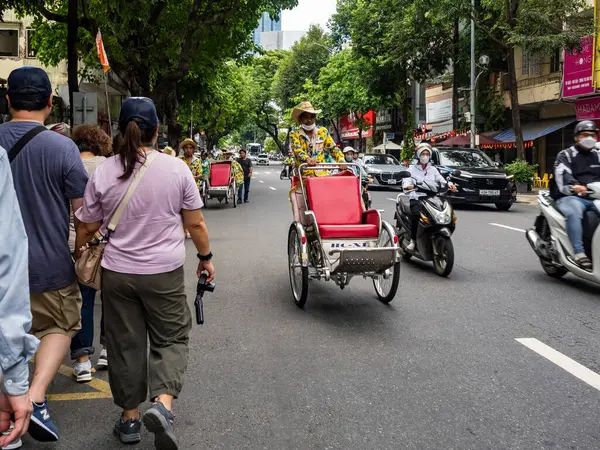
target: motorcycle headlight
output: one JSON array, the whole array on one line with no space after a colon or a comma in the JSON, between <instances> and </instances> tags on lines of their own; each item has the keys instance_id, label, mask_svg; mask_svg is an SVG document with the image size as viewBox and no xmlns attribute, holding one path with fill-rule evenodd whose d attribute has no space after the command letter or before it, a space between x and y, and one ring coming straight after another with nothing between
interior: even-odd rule
<instances>
[{"instance_id":1,"label":"motorcycle headlight","mask_svg":"<svg viewBox=\"0 0 600 450\"><path fill-rule=\"evenodd\" d=\"M444 225L449 224L451 220L451 216L448 212L444 211L442 212L438 212L435 217L437 223Z\"/></svg>"}]
</instances>

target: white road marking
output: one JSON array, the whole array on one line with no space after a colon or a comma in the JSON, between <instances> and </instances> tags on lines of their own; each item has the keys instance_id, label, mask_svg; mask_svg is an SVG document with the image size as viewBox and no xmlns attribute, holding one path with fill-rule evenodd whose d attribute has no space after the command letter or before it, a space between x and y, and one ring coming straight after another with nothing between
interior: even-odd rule
<instances>
[{"instance_id":1,"label":"white road marking","mask_svg":"<svg viewBox=\"0 0 600 450\"><path fill-rule=\"evenodd\" d=\"M391 201L395 202L398 200L395 198L387 198L385 199Z\"/></svg>"},{"instance_id":2,"label":"white road marking","mask_svg":"<svg viewBox=\"0 0 600 450\"><path fill-rule=\"evenodd\" d=\"M377 211L381 213L384 213L385 211L385 209L378 209Z\"/></svg>"},{"instance_id":3,"label":"white road marking","mask_svg":"<svg viewBox=\"0 0 600 450\"><path fill-rule=\"evenodd\" d=\"M264 183L264 181L263 180L259 180L259 183Z\"/></svg>"},{"instance_id":4,"label":"white road marking","mask_svg":"<svg viewBox=\"0 0 600 450\"><path fill-rule=\"evenodd\" d=\"M270 186L269 188L274 191L277 189L275 188Z\"/></svg>"},{"instance_id":5,"label":"white road marking","mask_svg":"<svg viewBox=\"0 0 600 450\"><path fill-rule=\"evenodd\" d=\"M495 223L489 223L490 225L504 228L519 232L526 232L526 230L509 226L501 224Z\"/></svg>"},{"instance_id":6,"label":"white road marking","mask_svg":"<svg viewBox=\"0 0 600 450\"><path fill-rule=\"evenodd\" d=\"M517 341L552 362L579 379L598 390L600 390L600 375L552 348L534 338L518 338Z\"/></svg>"},{"instance_id":7,"label":"white road marking","mask_svg":"<svg viewBox=\"0 0 600 450\"><path fill-rule=\"evenodd\" d=\"M271 172L270 171L266 171L263 173L267 174L271 174Z\"/></svg>"}]
</instances>

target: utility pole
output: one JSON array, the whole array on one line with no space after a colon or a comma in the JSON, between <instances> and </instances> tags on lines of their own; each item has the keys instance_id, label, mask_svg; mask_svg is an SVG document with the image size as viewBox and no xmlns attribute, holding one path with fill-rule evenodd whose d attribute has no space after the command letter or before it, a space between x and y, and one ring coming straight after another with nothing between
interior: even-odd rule
<instances>
[{"instance_id":1,"label":"utility pole","mask_svg":"<svg viewBox=\"0 0 600 450\"><path fill-rule=\"evenodd\" d=\"M471 134L470 142L473 149L476 145L476 125L475 120L476 116L475 112L476 104L475 95L476 97L476 69L475 46L475 22L474 18L475 10L475 0L471 0L471 5L472 9L471 14L471 56L470 93L470 114L471 124L470 122Z\"/></svg>"}]
</instances>

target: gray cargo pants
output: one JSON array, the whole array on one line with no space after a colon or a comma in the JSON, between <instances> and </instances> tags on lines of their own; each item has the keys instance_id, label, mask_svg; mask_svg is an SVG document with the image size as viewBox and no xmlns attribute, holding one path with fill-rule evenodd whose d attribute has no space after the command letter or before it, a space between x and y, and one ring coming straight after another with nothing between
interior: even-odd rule
<instances>
[{"instance_id":1,"label":"gray cargo pants","mask_svg":"<svg viewBox=\"0 0 600 450\"><path fill-rule=\"evenodd\" d=\"M183 377L187 367L189 334L192 324L191 312L188 306L184 286L184 275L183 266L170 272L152 275L139 275L118 273L108 270L103 270L102 283L106 335L109 363L109 380L115 404L124 409L134 409L146 400L149 392L150 399L162 394L168 394L177 397L183 387ZM148 341L151 346L148 353Z\"/></svg>"}]
</instances>

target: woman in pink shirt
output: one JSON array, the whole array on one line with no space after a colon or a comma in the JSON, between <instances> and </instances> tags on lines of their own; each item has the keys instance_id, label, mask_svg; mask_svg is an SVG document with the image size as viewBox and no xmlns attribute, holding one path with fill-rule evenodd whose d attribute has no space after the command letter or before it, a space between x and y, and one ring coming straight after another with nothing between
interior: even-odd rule
<instances>
[{"instance_id":1,"label":"woman in pink shirt","mask_svg":"<svg viewBox=\"0 0 600 450\"><path fill-rule=\"evenodd\" d=\"M77 231L77 249L81 248L98 230L105 236L108 223L143 164L146 171L129 201L114 232L110 233L101 264L103 268L102 286L105 315L105 328L109 357L109 378L115 404L124 409L113 430L123 443L135 443L141 440L141 421L139 404L145 401L149 392L152 405L145 413L142 419L147 429L155 434L155 448L177 449L178 445L173 430L172 402L180 393L187 364L189 335L192 322L184 288L185 239L183 227L189 230L200 260L196 273L208 272L210 281L214 276L207 228L200 210L203 205L194 179L185 162L154 150L159 124L155 106L149 98L128 98L123 104L119 119L119 127L123 140L117 155L108 159L93 172L86 188L83 207L76 212L76 217L82 222ZM151 344L148 352L147 341Z\"/></svg>"}]
</instances>

